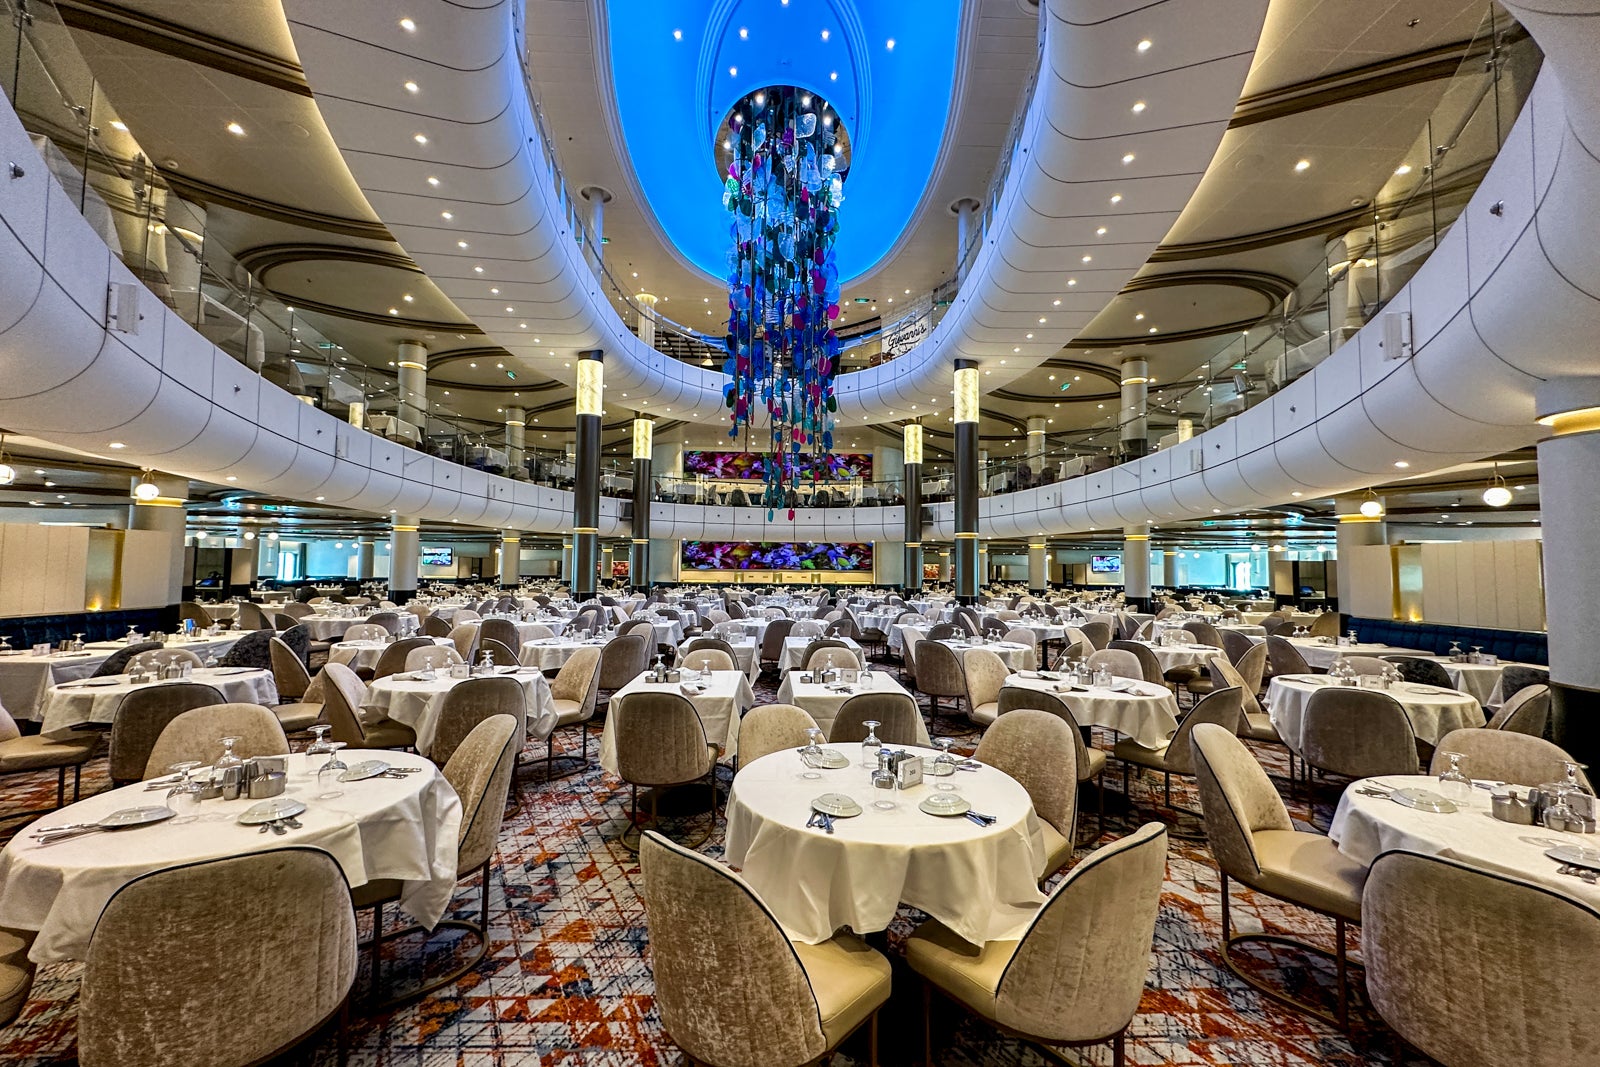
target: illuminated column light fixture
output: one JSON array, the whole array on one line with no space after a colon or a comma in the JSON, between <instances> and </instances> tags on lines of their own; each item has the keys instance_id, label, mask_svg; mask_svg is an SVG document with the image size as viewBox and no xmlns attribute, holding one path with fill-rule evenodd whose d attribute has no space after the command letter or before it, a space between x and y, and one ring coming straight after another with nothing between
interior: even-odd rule
<instances>
[{"instance_id":1,"label":"illuminated column light fixture","mask_svg":"<svg viewBox=\"0 0 1600 1067\"><path fill-rule=\"evenodd\" d=\"M954 372L953 396L954 400L954 421L958 423L978 422L980 418L980 396L979 371L976 366L958 368Z\"/></svg>"},{"instance_id":2,"label":"illuminated column light fixture","mask_svg":"<svg viewBox=\"0 0 1600 1067\"><path fill-rule=\"evenodd\" d=\"M923 460L923 428L921 424L911 423L903 427L903 464L921 464Z\"/></svg>"},{"instance_id":3,"label":"illuminated column light fixture","mask_svg":"<svg viewBox=\"0 0 1600 1067\"><path fill-rule=\"evenodd\" d=\"M602 415L603 397L603 362L597 359L579 359L577 366L576 399L576 414L581 415Z\"/></svg>"},{"instance_id":4,"label":"illuminated column light fixture","mask_svg":"<svg viewBox=\"0 0 1600 1067\"><path fill-rule=\"evenodd\" d=\"M637 418L633 421L632 432L632 454L634 459L653 459L653 420L646 418Z\"/></svg>"},{"instance_id":5,"label":"illuminated column light fixture","mask_svg":"<svg viewBox=\"0 0 1600 1067\"><path fill-rule=\"evenodd\" d=\"M133 495L136 500L142 502L150 502L156 500L160 495L160 487L150 478L150 469L144 469L141 473L140 481L134 486Z\"/></svg>"}]
</instances>

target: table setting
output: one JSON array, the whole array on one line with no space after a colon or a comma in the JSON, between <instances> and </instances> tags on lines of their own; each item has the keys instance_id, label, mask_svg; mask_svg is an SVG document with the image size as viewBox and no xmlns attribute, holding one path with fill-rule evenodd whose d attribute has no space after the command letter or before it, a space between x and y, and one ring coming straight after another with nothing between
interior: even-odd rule
<instances>
[{"instance_id":1,"label":"table setting","mask_svg":"<svg viewBox=\"0 0 1600 1067\"><path fill-rule=\"evenodd\" d=\"M663 682L653 681L654 670L645 672L610 695L612 713L607 715L602 733L599 758L602 768L614 775L618 773L614 728L615 710L628 695L641 692L672 692L685 696L693 705L701 720L707 742L720 746L722 761L732 761L737 754L738 735L741 716L756 702L748 679L742 671L679 672L679 678Z\"/></svg>"},{"instance_id":2,"label":"table setting","mask_svg":"<svg viewBox=\"0 0 1600 1067\"><path fill-rule=\"evenodd\" d=\"M727 802L727 861L738 869L792 938L815 945L845 926L860 934L886 929L902 902L928 913L973 944L1020 937L1044 900L1036 885L1046 859L1043 832L1028 795L1019 783L995 768L954 757L945 738L942 754L925 747L891 750L873 741L823 746L816 730L809 745L768 754L738 771Z\"/></svg>"},{"instance_id":3,"label":"table setting","mask_svg":"<svg viewBox=\"0 0 1600 1067\"><path fill-rule=\"evenodd\" d=\"M982 648L994 652L1010 670L1035 670L1038 666L1036 650L1031 646L1017 642L998 640L977 639L969 640L956 638L940 641L956 652L958 659L967 649Z\"/></svg>"},{"instance_id":4,"label":"table setting","mask_svg":"<svg viewBox=\"0 0 1600 1067\"><path fill-rule=\"evenodd\" d=\"M1471 696L1458 691L1413 683L1399 682L1379 690L1394 698L1405 710L1417 738L1433 745L1452 730L1484 726L1485 719L1479 702ZM1327 675L1275 675L1269 684L1266 701L1270 719L1291 749L1302 752L1304 711L1314 693L1322 688L1339 686L1339 682Z\"/></svg>"},{"instance_id":5,"label":"table setting","mask_svg":"<svg viewBox=\"0 0 1600 1067\"><path fill-rule=\"evenodd\" d=\"M545 671L559 670L579 649L587 647L601 648L610 641L610 634L603 636L596 636L574 639L569 636L559 636L551 638L537 638L523 643L519 652L519 661L523 666Z\"/></svg>"},{"instance_id":6,"label":"table setting","mask_svg":"<svg viewBox=\"0 0 1600 1067\"><path fill-rule=\"evenodd\" d=\"M753 685L759 674L759 641L753 636L743 636L737 639L731 640L724 638L733 650L735 665L743 672ZM685 657L684 648L693 641L687 641L674 652L673 666L679 666Z\"/></svg>"},{"instance_id":7,"label":"table setting","mask_svg":"<svg viewBox=\"0 0 1600 1067\"><path fill-rule=\"evenodd\" d=\"M288 845L302 845L326 851L337 861L353 887L378 878L402 881L401 907L428 928L442 917L456 886L455 866L461 807L458 797L433 764L418 756L392 752L338 751L338 743L328 742L324 750L261 759L284 770L267 772L281 787L277 795L264 799L241 794L235 800L205 794L229 756L223 754L208 769L188 760L173 777L102 792L30 822L0 853L0 910L10 928L38 932L28 957L40 964L84 959L100 912L121 887L152 871Z\"/></svg>"},{"instance_id":8,"label":"table setting","mask_svg":"<svg viewBox=\"0 0 1600 1067\"><path fill-rule=\"evenodd\" d=\"M149 675L139 681L126 674L81 679L52 686L47 692L40 717L42 733L48 737L69 737L75 728L87 724L111 725L124 698L134 690L163 684L188 683L208 685L218 690L226 702L255 704L271 707L279 703L274 674L269 670L245 667L201 667L178 678L164 679Z\"/></svg>"},{"instance_id":9,"label":"table setting","mask_svg":"<svg viewBox=\"0 0 1600 1067\"><path fill-rule=\"evenodd\" d=\"M784 675L776 698L777 702L794 704L808 712L826 737L840 709L849 698L860 693L902 693L911 698L910 692L886 672L862 671L853 682L828 682L807 680L807 672L796 670ZM916 725L918 742L926 746L931 746L925 723L919 713Z\"/></svg>"},{"instance_id":10,"label":"table setting","mask_svg":"<svg viewBox=\"0 0 1600 1067\"><path fill-rule=\"evenodd\" d=\"M1052 694L1067 705L1080 727L1098 726L1128 736L1144 747L1155 748L1165 744L1177 727L1179 711L1175 693L1163 685L1140 680L1116 678L1103 679L1107 684L1086 684L1062 673L1047 671L1022 671L1009 676L1002 685Z\"/></svg>"},{"instance_id":11,"label":"table setting","mask_svg":"<svg viewBox=\"0 0 1600 1067\"><path fill-rule=\"evenodd\" d=\"M386 718L410 727L416 733L416 749L425 755L430 751L446 696L453 687L473 677L503 676L514 678L524 690L527 731L537 738L546 738L555 727L557 714L548 680L538 670L526 667L495 667L489 675L463 666L464 674L449 670L402 672L370 682L360 712L369 723Z\"/></svg>"},{"instance_id":12,"label":"table setting","mask_svg":"<svg viewBox=\"0 0 1600 1067\"><path fill-rule=\"evenodd\" d=\"M807 647L818 638L789 636L785 638L780 661L780 671L786 673L792 670L804 669L805 665L801 660ZM848 649L855 653L856 659L865 662L865 656L860 646L854 639L843 637L834 639L842 641ZM843 661L845 657L838 657L843 666L851 665Z\"/></svg>"}]
</instances>

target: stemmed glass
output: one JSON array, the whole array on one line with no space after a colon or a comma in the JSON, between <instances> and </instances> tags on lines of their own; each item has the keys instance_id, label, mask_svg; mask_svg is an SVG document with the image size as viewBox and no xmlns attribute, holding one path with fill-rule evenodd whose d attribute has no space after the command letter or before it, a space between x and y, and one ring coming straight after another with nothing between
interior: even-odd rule
<instances>
[{"instance_id":1,"label":"stemmed glass","mask_svg":"<svg viewBox=\"0 0 1600 1067\"><path fill-rule=\"evenodd\" d=\"M1355 646L1357 643L1357 629L1351 628L1346 635L1351 646Z\"/></svg>"},{"instance_id":2,"label":"stemmed glass","mask_svg":"<svg viewBox=\"0 0 1600 1067\"><path fill-rule=\"evenodd\" d=\"M1464 754L1453 752L1444 752L1450 764L1438 777L1441 793L1448 799L1459 804L1468 801L1472 794L1472 781L1461 768Z\"/></svg>"},{"instance_id":3,"label":"stemmed glass","mask_svg":"<svg viewBox=\"0 0 1600 1067\"><path fill-rule=\"evenodd\" d=\"M823 732L818 728L813 727L806 730L808 745L801 750L801 757L808 770L802 772L801 777L805 779L818 779L823 777L818 769L822 766L824 757L821 745L824 738Z\"/></svg>"},{"instance_id":4,"label":"stemmed glass","mask_svg":"<svg viewBox=\"0 0 1600 1067\"><path fill-rule=\"evenodd\" d=\"M74 640L71 646L71 651L76 652L82 652L85 647L84 639L85 633L74 633Z\"/></svg>"},{"instance_id":5,"label":"stemmed glass","mask_svg":"<svg viewBox=\"0 0 1600 1067\"><path fill-rule=\"evenodd\" d=\"M167 793L166 806L176 812L176 817L172 820L175 825L194 822L197 818L196 810L199 806L203 786L189 776L191 772L202 764L200 760L188 760L171 764L168 770L180 774L180 779Z\"/></svg>"},{"instance_id":6,"label":"stemmed glass","mask_svg":"<svg viewBox=\"0 0 1600 1067\"><path fill-rule=\"evenodd\" d=\"M233 753L233 747L240 738L236 736L226 736L219 739L219 743L223 746L223 751L220 757L214 762L214 769L220 773L230 769L241 768L243 761Z\"/></svg>"},{"instance_id":7,"label":"stemmed glass","mask_svg":"<svg viewBox=\"0 0 1600 1067\"><path fill-rule=\"evenodd\" d=\"M331 724L316 724L309 728L316 736L304 751L308 773L316 773L313 765L316 756L327 754L335 751L326 737L327 733L331 730Z\"/></svg>"},{"instance_id":8,"label":"stemmed glass","mask_svg":"<svg viewBox=\"0 0 1600 1067\"><path fill-rule=\"evenodd\" d=\"M934 761L942 766L949 766L949 775L953 776L958 760L951 754L951 749L957 739L951 737L940 737L933 740L935 744L941 751ZM942 780L934 784L935 789L941 791L954 791L955 787L952 781Z\"/></svg>"},{"instance_id":9,"label":"stemmed glass","mask_svg":"<svg viewBox=\"0 0 1600 1067\"><path fill-rule=\"evenodd\" d=\"M338 783L340 775L348 769L347 765L339 759L339 750L345 747L345 743L338 741L327 742L329 750L329 759L317 772L318 787L324 789ZM324 797L341 795L337 792L323 793Z\"/></svg>"},{"instance_id":10,"label":"stemmed glass","mask_svg":"<svg viewBox=\"0 0 1600 1067\"><path fill-rule=\"evenodd\" d=\"M867 736L861 743L861 765L868 770L875 770L878 764L878 756L882 749L882 743L875 733L876 728L882 724L878 720L864 720L863 724L868 730Z\"/></svg>"}]
</instances>

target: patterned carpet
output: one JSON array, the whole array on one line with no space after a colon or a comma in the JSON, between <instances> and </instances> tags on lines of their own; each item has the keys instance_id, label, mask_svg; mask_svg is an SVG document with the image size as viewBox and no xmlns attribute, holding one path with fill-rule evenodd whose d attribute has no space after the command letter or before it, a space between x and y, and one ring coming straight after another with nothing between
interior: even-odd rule
<instances>
[{"instance_id":1,"label":"patterned carpet","mask_svg":"<svg viewBox=\"0 0 1600 1067\"><path fill-rule=\"evenodd\" d=\"M520 806L507 816L491 898L491 948L487 959L453 988L389 1013L352 1012L348 1063L389 1067L579 1065L591 1067L682 1063L682 1056L662 1031L653 1004L648 942L636 860L615 841L626 818L627 790L593 765L587 773L544 785L537 765L523 773ZM1265 1067L1330 1067L1393 1063L1390 1032L1367 1010L1356 1010L1349 1035L1275 1004L1235 978L1221 965L1219 879L1194 816L1163 808L1160 776L1132 780L1133 817L1126 816L1119 765L1112 763L1104 842L1151 818L1168 823L1174 835L1146 990L1127 1045L1130 1064L1247 1064ZM79 964L43 967L22 1016L0 1032L0 1063L26 1067L74 1060ZM1045 1064L1052 1061L947 1006L935 1020L936 1063L962 1067ZM921 917L905 908L888 935L897 989L883 1019L881 1060L885 1065L921 1062L921 999L918 983L899 958L899 943ZM1332 948L1332 923L1234 887L1236 927L1296 934ZM1321 995L1331 1006L1332 972L1299 954L1259 958L1260 967L1307 995ZM54 774L7 779L0 815L53 802ZM1325 828L1337 793L1331 787L1310 806L1301 798L1289 804L1296 817ZM331 1030L307 1047L300 1061L321 1064L336 1063L336 1040ZM385 966L385 982L403 979L421 963L414 949ZM456 918L476 919L477 884L469 881L456 897ZM429 946L428 964L440 970L457 944L445 936ZM844 1067L866 1063L864 1044L857 1039L834 1062ZM1110 1064L1109 1046L1072 1052L1083 1063ZM1175 783L1174 804L1199 809L1192 785ZM1262 760L1275 775L1284 771L1283 750L1260 749ZM105 787L102 759L85 776L86 792ZM1079 812L1085 833L1092 824L1093 793L1086 790ZM778 679L767 675L756 688L758 701L772 700ZM721 826L704 850L720 856ZM543 756L542 746L530 745L529 756Z\"/></svg>"}]
</instances>

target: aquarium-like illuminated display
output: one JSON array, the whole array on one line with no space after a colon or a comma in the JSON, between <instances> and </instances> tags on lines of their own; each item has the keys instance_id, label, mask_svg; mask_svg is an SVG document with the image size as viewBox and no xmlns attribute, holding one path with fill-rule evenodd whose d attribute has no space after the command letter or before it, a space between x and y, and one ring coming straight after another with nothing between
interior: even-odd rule
<instances>
[{"instance_id":1,"label":"aquarium-like illuminated display","mask_svg":"<svg viewBox=\"0 0 1600 1067\"><path fill-rule=\"evenodd\" d=\"M858 543L684 541L682 549L682 567L692 570L753 570L871 571L873 562L872 544Z\"/></svg>"}]
</instances>

